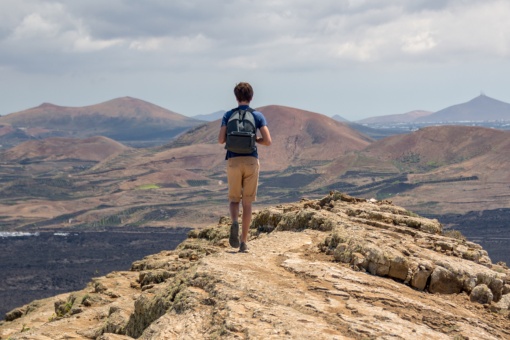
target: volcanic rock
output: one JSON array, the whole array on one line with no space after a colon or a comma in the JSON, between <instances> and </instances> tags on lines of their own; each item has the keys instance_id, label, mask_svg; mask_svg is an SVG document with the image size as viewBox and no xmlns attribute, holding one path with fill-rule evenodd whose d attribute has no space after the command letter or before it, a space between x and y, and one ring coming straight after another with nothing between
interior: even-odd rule
<instances>
[{"instance_id":1,"label":"volcanic rock","mask_svg":"<svg viewBox=\"0 0 510 340\"><path fill-rule=\"evenodd\" d=\"M228 246L229 218L223 218L215 225L190 232L188 238L173 251L164 251L135 262L129 272L116 272L95 279L84 290L39 301L31 307L23 307L0 326L0 337L14 339L53 339L76 338L103 339L207 339L212 338L239 339L377 339L501 339L510 337L510 326L508 322L508 268L494 265L480 245L464 240L444 236L440 222L420 217L387 201L368 201L333 192L320 200L303 199L299 202L279 205L254 213L250 232L249 251L243 254ZM55 316L55 301L65 301L64 316ZM79 308L80 313L66 313Z\"/></svg>"}]
</instances>

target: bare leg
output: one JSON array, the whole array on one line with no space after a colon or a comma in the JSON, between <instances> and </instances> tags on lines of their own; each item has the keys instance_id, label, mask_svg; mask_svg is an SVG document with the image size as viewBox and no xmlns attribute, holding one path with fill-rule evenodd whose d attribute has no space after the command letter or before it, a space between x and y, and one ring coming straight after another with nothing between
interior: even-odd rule
<instances>
[{"instance_id":1,"label":"bare leg","mask_svg":"<svg viewBox=\"0 0 510 340\"><path fill-rule=\"evenodd\" d=\"M236 222L238 221L239 213L239 207L240 203L238 202L230 202L229 207L230 215L232 222Z\"/></svg>"},{"instance_id":2,"label":"bare leg","mask_svg":"<svg viewBox=\"0 0 510 340\"><path fill-rule=\"evenodd\" d=\"M229 208L232 221L232 223L230 227L229 242L230 246L236 248L240 246L239 241L239 225L238 221L239 213L239 202L230 202Z\"/></svg>"},{"instance_id":3,"label":"bare leg","mask_svg":"<svg viewBox=\"0 0 510 340\"><path fill-rule=\"evenodd\" d=\"M251 223L252 213L252 205L251 201L247 202L246 203L243 199L242 204L243 208L242 217L242 225L241 242L247 243L247 240Z\"/></svg>"}]
</instances>

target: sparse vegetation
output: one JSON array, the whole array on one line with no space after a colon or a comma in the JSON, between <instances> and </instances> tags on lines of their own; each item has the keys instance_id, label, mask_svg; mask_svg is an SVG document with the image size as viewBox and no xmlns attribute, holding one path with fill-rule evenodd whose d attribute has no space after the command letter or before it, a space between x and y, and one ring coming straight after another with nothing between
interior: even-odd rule
<instances>
[{"instance_id":1,"label":"sparse vegetation","mask_svg":"<svg viewBox=\"0 0 510 340\"><path fill-rule=\"evenodd\" d=\"M403 155L399 158L398 159L399 162L406 164L416 164L420 162L421 160L420 154L412 152L410 152L408 153Z\"/></svg>"},{"instance_id":2,"label":"sparse vegetation","mask_svg":"<svg viewBox=\"0 0 510 340\"><path fill-rule=\"evenodd\" d=\"M153 184L145 184L147 185L143 185L136 188L136 190L144 190L159 189L160 187L159 185Z\"/></svg>"},{"instance_id":3,"label":"sparse vegetation","mask_svg":"<svg viewBox=\"0 0 510 340\"><path fill-rule=\"evenodd\" d=\"M87 300L91 299L90 298L89 294L87 294L83 296L80 303L84 305L87 304Z\"/></svg>"},{"instance_id":4,"label":"sparse vegetation","mask_svg":"<svg viewBox=\"0 0 510 340\"><path fill-rule=\"evenodd\" d=\"M436 168L437 168L444 165L443 163L436 161L429 161L428 163L427 161L426 167L431 169Z\"/></svg>"},{"instance_id":5,"label":"sparse vegetation","mask_svg":"<svg viewBox=\"0 0 510 340\"><path fill-rule=\"evenodd\" d=\"M57 317L63 317L69 315L73 306L74 302L76 301L76 297L74 294L70 294L67 299L68 300L59 300L55 302L55 313Z\"/></svg>"},{"instance_id":6,"label":"sparse vegetation","mask_svg":"<svg viewBox=\"0 0 510 340\"><path fill-rule=\"evenodd\" d=\"M448 229L448 230L443 231L443 235L449 237L459 240L465 241L466 239L466 238L460 231L452 229Z\"/></svg>"}]
</instances>

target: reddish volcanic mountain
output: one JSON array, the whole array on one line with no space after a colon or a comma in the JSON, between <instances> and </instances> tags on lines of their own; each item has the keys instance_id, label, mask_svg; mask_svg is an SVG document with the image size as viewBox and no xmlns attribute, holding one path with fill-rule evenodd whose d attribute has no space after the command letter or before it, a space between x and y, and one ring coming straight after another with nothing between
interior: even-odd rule
<instances>
[{"instance_id":1,"label":"reddish volcanic mountain","mask_svg":"<svg viewBox=\"0 0 510 340\"><path fill-rule=\"evenodd\" d=\"M453 164L479 156L483 155L509 141L510 132L506 131L479 127L459 126L433 126L421 129L411 134L392 136L376 142L371 145L366 149L366 153L388 160L397 160L415 155L414 162L418 164L425 165L432 162L440 165Z\"/></svg>"},{"instance_id":2,"label":"reddish volcanic mountain","mask_svg":"<svg viewBox=\"0 0 510 340\"><path fill-rule=\"evenodd\" d=\"M258 108L266 116L274 144L269 148L260 148L261 157L266 161L284 163L289 166L307 165L316 161L329 161L351 151L358 151L369 145L374 140L344 124L324 115L288 107L274 105Z\"/></svg>"},{"instance_id":3,"label":"reddish volcanic mountain","mask_svg":"<svg viewBox=\"0 0 510 340\"><path fill-rule=\"evenodd\" d=\"M260 159L264 164L264 170L281 170L291 166L302 166L323 161L329 161L334 158L339 157L348 152L361 150L371 143L372 139L358 132L347 125L321 114L284 106L272 105L258 108L266 118L271 135L273 143L270 147L258 146ZM189 131L167 146L173 149L167 152L174 154L182 152L177 147L187 146L185 153L191 152L193 157L197 157L196 150L202 149L198 144L216 144L221 120L217 120ZM206 152L202 153L203 157L210 158L205 163L213 167L224 163L224 150L222 146L216 145L213 150L208 147L203 147Z\"/></svg>"},{"instance_id":4,"label":"reddish volcanic mountain","mask_svg":"<svg viewBox=\"0 0 510 340\"><path fill-rule=\"evenodd\" d=\"M435 126L421 129L411 134L394 136L375 142L360 154L367 159L378 160L379 162L374 169L382 169L383 165L394 168L395 173L407 174L407 186L396 185L392 188L383 190L386 194L391 194L393 201L418 211L438 214L445 212L494 209L508 206L509 198L508 191L510 160L510 131L468 126Z\"/></svg>"},{"instance_id":5,"label":"reddish volcanic mountain","mask_svg":"<svg viewBox=\"0 0 510 340\"><path fill-rule=\"evenodd\" d=\"M161 140L166 141L188 129L201 123L200 121L181 115L144 101L129 97L123 97L94 105L82 107L64 107L46 103L34 108L0 117L0 125L9 124L14 128L23 129L28 135L39 138L56 137L74 137L83 138L100 135L124 142L135 142Z\"/></svg>"}]
</instances>

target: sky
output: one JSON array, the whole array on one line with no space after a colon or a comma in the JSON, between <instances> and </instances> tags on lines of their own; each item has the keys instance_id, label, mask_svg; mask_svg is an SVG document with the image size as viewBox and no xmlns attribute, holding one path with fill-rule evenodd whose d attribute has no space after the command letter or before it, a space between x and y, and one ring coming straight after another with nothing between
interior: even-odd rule
<instances>
[{"instance_id":1,"label":"sky","mask_svg":"<svg viewBox=\"0 0 510 340\"><path fill-rule=\"evenodd\" d=\"M234 86L241 81L251 82L255 93L251 106L283 105L320 113L330 116L339 115L352 121L375 116L404 113L415 110L437 111L449 106L469 101L482 93L501 101L510 102L510 0L165 0L39 0L0 0L0 114L4 115L37 106L45 102L63 106L87 106L126 96L141 99L187 116L206 114L235 107Z\"/></svg>"}]
</instances>

